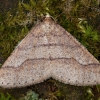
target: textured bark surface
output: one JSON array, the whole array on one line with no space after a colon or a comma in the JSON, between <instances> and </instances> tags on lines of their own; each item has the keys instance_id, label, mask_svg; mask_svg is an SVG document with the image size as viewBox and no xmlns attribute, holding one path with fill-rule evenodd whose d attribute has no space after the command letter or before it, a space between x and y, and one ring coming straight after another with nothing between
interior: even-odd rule
<instances>
[{"instance_id":1,"label":"textured bark surface","mask_svg":"<svg viewBox=\"0 0 100 100\"><path fill-rule=\"evenodd\" d=\"M51 77L57 80L67 84L84 86L91 85L100 84L100 78L99 80L100 74L100 64L97 59L94 58L75 38L59 25L54 22L50 17L46 17L43 22L40 23L33 28L32 29L29 33L20 43L15 49L12 53L11 55L6 61L0 70L0 86L7 88L18 87L22 87L34 84L39 83Z\"/></svg>"}]
</instances>

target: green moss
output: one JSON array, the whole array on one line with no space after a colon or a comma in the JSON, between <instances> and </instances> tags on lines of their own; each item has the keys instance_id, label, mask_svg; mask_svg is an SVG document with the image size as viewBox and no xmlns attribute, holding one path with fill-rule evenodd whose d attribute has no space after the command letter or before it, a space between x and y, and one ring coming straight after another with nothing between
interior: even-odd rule
<instances>
[{"instance_id":1,"label":"green moss","mask_svg":"<svg viewBox=\"0 0 100 100\"><path fill-rule=\"evenodd\" d=\"M16 100L8 93L6 94L0 93L0 100Z\"/></svg>"}]
</instances>

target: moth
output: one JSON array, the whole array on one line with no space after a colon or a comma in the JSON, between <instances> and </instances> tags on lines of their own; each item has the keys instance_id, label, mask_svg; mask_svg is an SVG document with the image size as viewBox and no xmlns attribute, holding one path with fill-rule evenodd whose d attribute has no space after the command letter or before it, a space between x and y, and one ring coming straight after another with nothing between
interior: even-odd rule
<instances>
[{"instance_id":1,"label":"moth","mask_svg":"<svg viewBox=\"0 0 100 100\"><path fill-rule=\"evenodd\" d=\"M63 28L54 21L50 16L46 16L43 21L32 28L28 34L19 44L11 54L5 62L0 70L0 86L4 88L24 87L42 82L50 77L66 84L68 84L80 86L84 86L100 84L100 65L99 61L90 54L87 49L83 46L69 33Z\"/></svg>"}]
</instances>

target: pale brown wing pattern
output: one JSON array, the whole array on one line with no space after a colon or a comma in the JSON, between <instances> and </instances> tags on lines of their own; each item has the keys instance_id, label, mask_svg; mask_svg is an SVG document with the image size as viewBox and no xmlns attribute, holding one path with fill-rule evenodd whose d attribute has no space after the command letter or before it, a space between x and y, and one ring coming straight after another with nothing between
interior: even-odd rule
<instances>
[{"instance_id":1,"label":"pale brown wing pattern","mask_svg":"<svg viewBox=\"0 0 100 100\"><path fill-rule=\"evenodd\" d=\"M50 17L46 17L43 22L42 22L31 29L31 30L28 34L19 44L12 53L10 57L6 60L4 64L0 70L0 86L7 88L16 87L21 87L39 83L51 77L62 82L67 84L78 85L84 85L82 86L99 84L100 82L99 75L100 77L100 65L99 61L95 58L87 51L85 47L84 47L69 33L59 25L54 22Z\"/></svg>"}]
</instances>

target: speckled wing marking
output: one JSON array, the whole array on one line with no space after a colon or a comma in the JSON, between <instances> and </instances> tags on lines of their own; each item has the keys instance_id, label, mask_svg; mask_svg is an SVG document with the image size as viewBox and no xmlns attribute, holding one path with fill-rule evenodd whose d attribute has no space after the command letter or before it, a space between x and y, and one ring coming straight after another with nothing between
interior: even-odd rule
<instances>
[{"instance_id":1,"label":"speckled wing marking","mask_svg":"<svg viewBox=\"0 0 100 100\"><path fill-rule=\"evenodd\" d=\"M37 25L33 28L31 30L28 34L20 43L15 49L5 62L0 70L0 86L6 88L22 87L34 84L39 83L51 77L64 83L68 84L85 86L87 85L91 85L100 84L100 78L99 80L100 74L100 65L99 61L92 56L87 50L87 49L80 44L75 38L59 25L54 22L50 17L46 17L43 22Z\"/></svg>"}]
</instances>

